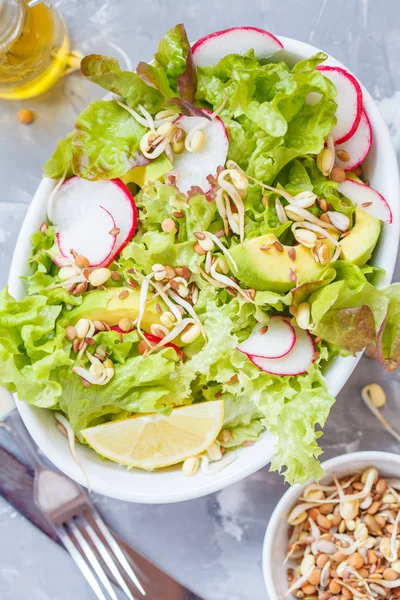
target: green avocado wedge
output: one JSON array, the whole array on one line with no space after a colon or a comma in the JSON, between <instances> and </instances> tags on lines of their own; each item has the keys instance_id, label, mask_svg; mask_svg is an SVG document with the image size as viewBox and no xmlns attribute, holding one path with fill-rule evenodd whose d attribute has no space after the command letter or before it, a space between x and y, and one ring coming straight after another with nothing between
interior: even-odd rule
<instances>
[{"instance_id":1,"label":"green avocado wedge","mask_svg":"<svg viewBox=\"0 0 400 600\"><path fill-rule=\"evenodd\" d=\"M381 230L381 221L370 215L361 209L357 209L355 213L355 224L348 235L341 240L341 259L351 262L356 265L361 267L367 263L371 257L379 238Z\"/></svg>"},{"instance_id":2,"label":"green avocado wedge","mask_svg":"<svg viewBox=\"0 0 400 600\"><path fill-rule=\"evenodd\" d=\"M231 254L238 266L237 278L248 286L258 290L284 293L303 282L313 280L324 267L320 264L315 262L310 250L300 245L295 247L295 260L291 259L289 255L290 247L280 244L274 234L267 234L249 240L243 244L230 249ZM296 273L297 281L293 281L293 273Z\"/></svg>"},{"instance_id":3,"label":"green avocado wedge","mask_svg":"<svg viewBox=\"0 0 400 600\"><path fill-rule=\"evenodd\" d=\"M87 293L84 297L81 305L75 308L67 314L71 325L75 325L82 318L101 321L111 326L116 326L121 319L126 317L133 320L137 319L139 312L140 295L138 291L125 288L112 288L103 290L94 290ZM160 315L157 310L157 303L160 304L163 312L168 309L159 298L156 300L147 302L142 321L142 329L149 331L152 324L160 324ZM120 296L123 291L129 291L128 296L121 298Z\"/></svg>"}]
</instances>

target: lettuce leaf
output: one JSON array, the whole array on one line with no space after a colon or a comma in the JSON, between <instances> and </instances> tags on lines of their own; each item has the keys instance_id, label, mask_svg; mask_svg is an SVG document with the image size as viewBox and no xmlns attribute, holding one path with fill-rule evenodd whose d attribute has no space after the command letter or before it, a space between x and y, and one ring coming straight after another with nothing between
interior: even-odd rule
<instances>
[{"instance_id":1,"label":"lettuce leaf","mask_svg":"<svg viewBox=\"0 0 400 600\"><path fill-rule=\"evenodd\" d=\"M375 342L379 332L382 338L384 334L382 329L387 320L396 319L396 303L399 290L395 288L386 292L375 288L368 280L363 270L351 263L339 260L322 271L318 281L307 282L292 291L291 313L295 315L299 303L306 301L311 305L311 317L313 333L333 345L343 354L355 354L363 349L371 342Z\"/></svg>"},{"instance_id":2,"label":"lettuce leaf","mask_svg":"<svg viewBox=\"0 0 400 600\"><path fill-rule=\"evenodd\" d=\"M80 177L92 180L108 179L120 177L136 164L141 155L139 151L139 143L145 132L145 128L138 123L128 112L113 101L97 100L91 103L78 117L75 123L75 129L72 142L72 161L74 173Z\"/></svg>"},{"instance_id":3,"label":"lettuce leaf","mask_svg":"<svg viewBox=\"0 0 400 600\"><path fill-rule=\"evenodd\" d=\"M199 256L193 251L193 241L180 243L175 243L175 233L168 234L155 231L149 231L137 237L126 246L118 260L120 267L124 270L135 267L144 274L148 274L151 270L152 265L157 264L166 264L174 267L183 266L187 266L194 270L195 264L199 260Z\"/></svg>"},{"instance_id":4,"label":"lettuce leaf","mask_svg":"<svg viewBox=\"0 0 400 600\"><path fill-rule=\"evenodd\" d=\"M378 336L376 345L377 349L377 358L387 371L394 371L400 364L400 283L394 283L382 292L389 302L388 306L387 315L381 326Z\"/></svg>"},{"instance_id":5,"label":"lettuce leaf","mask_svg":"<svg viewBox=\"0 0 400 600\"><path fill-rule=\"evenodd\" d=\"M144 62L140 62L136 69L137 74L144 83L148 86L153 88L161 93L163 97L169 98L174 97L175 93L170 86L167 76L164 70L156 66L148 64Z\"/></svg>"},{"instance_id":6,"label":"lettuce leaf","mask_svg":"<svg viewBox=\"0 0 400 600\"><path fill-rule=\"evenodd\" d=\"M292 395L292 390L288 389L290 384L285 382L286 378L282 378L273 395L274 400L270 399L269 393L265 394L266 402L263 402L263 411L266 415L264 422L270 432L276 435L278 439L274 455L271 462L271 470L283 471L286 481L290 483L296 482L303 483L310 477L318 480L323 476L323 471L317 459L322 452L317 441L322 434L321 430L316 432L316 425L323 427L335 399L327 390L322 376L318 368L313 366L309 370L308 374L300 376L297 380L298 390ZM277 393L283 395L282 399L277 399ZM293 396L287 401L285 394ZM272 392L271 388L267 388L267 392ZM294 381L293 387L297 386Z\"/></svg>"},{"instance_id":7,"label":"lettuce leaf","mask_svg":"<svg viewBox=\"0 0 400 600\"><path fill-rule=\"evenodd\" d=\"M44 176L54 179L59 179L66 173L68 177L72 176L72 142L73 132L66 135L66 137L59 141L58 145L51 158L43 165ZM70 169L66 172L68 165L70 165Z\"/></svg>"},{"instance_id":8,"label":"lettuce leaf","mask_svg":"<svg viewBox=\"0 0 400 600\"><path fill-rule=\"evenodd\" d=\"M59 375L62 386L62 392L58 399L59 407L67 416L73 429L77 432L86 427L96 424L99 418L116 414L125 410L130 413L167 412L176 404L173 385L170 377L175 368L176 352L167 349L145 358L140 355L130 357L123 364L115 362L115 375L106 386L93 386L89 388L83 388L79 377L69 369L61 369Z\"/></svg>"},{"instance_id":9,"label":"lettuce leaf","mask_svg":"<svg viewBox=\"0 0 400 600\"><path fill-rule=\"evenodd\" d=\"M69 357L70 344L65 340L65 329L62 321L56 321L61 312L62 306L49 306L47 298L40 295L30 296L20 301L16 301L9 293L6 287L0 294L0 359L2 366L0 373L0 384L10 391L17 392L20 400L28 402L37 406L49 408L56 407L58 399L62 392L62 388L58 376L59 368L68 365L72 365L72 361Z\"/></svg>"},{"instance_id":10,"label":"lettuce leaf","mask_svg":"<svg viewBox=\"0 0 400 600\"><path fill-rule=\"evenodd\" d=\"M135 72L121 70L119 63L115 58L96 54L92 54L83 58L81 65L81 72L86 78L118 96L122 97L126 104L132 108L137 108L139 104L153 114L160 110L163 102L163 96L155 89L146 84Z\"/></svg>"},{"instance_id":11,"label":"lettuce leaf","mask_svg":"<svg viewBox=\"0 0 400 600\"><path fill-rule=\"evenodd\" d=\"M156 62L165 72L168 78L174 81L185 71L186 65L186 60L189 52L190 46L184 26L179 24L173 28L169 29L159 43L157 51L154 58Z\"/></svg>"},{"instance_id":12,"label":"lettuce leaf","mask_svg":"<svg viewBox=\"0 0 400 600\"><path fill-rule=\"evenodd\" d=\"M197 99L211 104L214 109L221 104L226 96L227 102L221 116L227 126L230 137L230 157L235 160L244 168L248 168L248 173L266 183L271 184L285 166L293 159L309 154L316 154L322 149L325 137L336 123L335 87L314 67L327 57L320 53L292 70L283 62L262 64L251 52L244 56L234 55L226 56L214 67L199 68ZM309 104L305 101L311 92L320 93L320 100L315 104Z\"/></svg>"},{"instance_id":13,"label":"lettuce leaf","mask_svg":"<svg viewBox=\"0 0 400 600\"><path fill-rule=\"evenodd\" d=\"M375 340L375 330L374 315L370 307L366 305L356 307L330 309L319 322L314 331L320 337L326 341L338 347L343 351L348 352L354 355L358 352L363 350L366 346Z\"/></svg>"}]
</instances>

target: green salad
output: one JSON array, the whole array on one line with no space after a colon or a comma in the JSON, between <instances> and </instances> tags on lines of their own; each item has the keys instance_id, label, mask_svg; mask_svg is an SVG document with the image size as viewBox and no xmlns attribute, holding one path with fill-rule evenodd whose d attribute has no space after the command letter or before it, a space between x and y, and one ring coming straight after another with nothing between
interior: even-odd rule
<instances>
[{"instance_id":1,"label":"green salad","mask_svg":"<svg viewBox=\"0 0 400 600\"><path fill-rule=\"evenodd\" d=\"M185 474L194 474L201 459L223 465L268 431L277 439L271 468L282 472L289 483L321 477L319 437L334 400L325 383L324 370L335 356L354 356L371 343L385 368L393 371L400 362L400 285L394 284L384 290L374 287L383 271L369 263L381 233L382 221L391 222L391 210L382 195L366 183L361 165L372 145L372 133L357 80L343 69L328 65L322 52L292 65L279 39L256 28L233 28L204 37L191 48L183 25L178 25L164 35L151 64L140 62L135 72L122 70L115 58L91 54L81 61L82 75L111 93L105 99L92 102L77 118L73 130L60 143L44 167L44 176L56 180L47 207L48 219L32 237L31 274L26 279L26 297L16 301L5 288L0 294L0 384L34 406L53 410L64 427L101 456L127 466L148 469L183 463Z\"/></svg>"}]
</instances>

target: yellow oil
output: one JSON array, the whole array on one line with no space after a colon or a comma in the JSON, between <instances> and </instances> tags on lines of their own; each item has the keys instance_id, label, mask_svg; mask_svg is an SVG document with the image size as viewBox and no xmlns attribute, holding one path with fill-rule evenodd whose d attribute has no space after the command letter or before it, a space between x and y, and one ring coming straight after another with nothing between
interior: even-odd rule
<instances>
[{"instance_id":1,"label":"yellow oil","mask_svg":"<svg viewBox=\"0 0 400 600\"><path fill-rule=\"evenodd\" d=\"M4 53L0 54L0 98L11 99L23 99L39 95L51 87L65 72L70 48L68 35L66 27L62 19L55 10L42 3L29 8L24 0L25 6L25 18L19 36Z\"/></svg>"}]
</instances>

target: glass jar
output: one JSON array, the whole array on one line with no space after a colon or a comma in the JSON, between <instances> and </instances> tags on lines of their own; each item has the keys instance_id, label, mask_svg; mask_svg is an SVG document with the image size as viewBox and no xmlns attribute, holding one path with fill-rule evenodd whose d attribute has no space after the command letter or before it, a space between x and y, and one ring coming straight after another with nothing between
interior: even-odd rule
<instances>
[{"instance_id":1,"label":"glass jar","mask_svg":"<svg viewBox=\"0 0 400 600\"><path fill-rule=\"evenodd\" d=\"M0 0L0 98L13 99L20 99L32 97L41 94L51 87L62 75L66 68L69 54L69 40L67 28L61 16L48 1L36 3L25 0Z\"/></svg>"}]
</instances>

